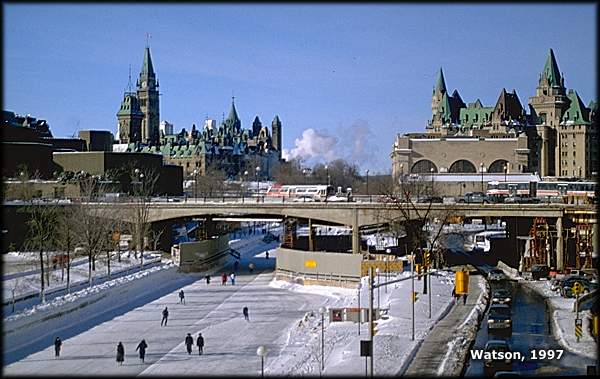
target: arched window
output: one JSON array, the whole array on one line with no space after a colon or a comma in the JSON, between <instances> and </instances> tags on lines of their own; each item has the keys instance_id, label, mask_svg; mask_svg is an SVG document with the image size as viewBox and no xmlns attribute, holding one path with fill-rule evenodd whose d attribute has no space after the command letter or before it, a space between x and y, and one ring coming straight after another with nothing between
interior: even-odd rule
<instances>
[{"instance_id":1,"label":"arched window","mask_svg":"<svg viewBox=\"0 0 600 379\"><path fill-rule=\"evenodd\" d=\"M506 160L501 159L494 161L489 167L488 172L491 173L504 173L504 166L508 167L508 161Z\"/></svg>"},{"instance_id":2,"label":"arched window","mask_svg":"<svg viewBox=\"0 0 600 379\"><path fill-rule=\"evenodd\" d=\"M470 161L466 160L462 159L464 160L460 160L456 161L450 166L449 171L451 173L476 173L477 171L474 165Z\"/></svg>"},{"instance_id":3,"label":"arched window","mask_svg":"<svg viewBox=\"0 0 600 379\"><path fill-rule=\"evenodd\" d=\"M417 162L413 165L411 169L411 173L431 173L431 169L433 168L435 173L439 172L438 171L437 168L434 163L429 160L425 159L424 159Z\"/></svg>"}]
</instances>

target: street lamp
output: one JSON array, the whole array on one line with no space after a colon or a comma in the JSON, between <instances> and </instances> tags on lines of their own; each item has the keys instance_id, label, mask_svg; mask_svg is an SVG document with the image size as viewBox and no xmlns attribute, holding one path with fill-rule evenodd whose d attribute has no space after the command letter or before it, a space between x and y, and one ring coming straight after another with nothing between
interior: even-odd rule
<instances>
[{"instance_id":1,"label":"street lamp","mask_svg":"<svg viewBox=\"0 0 600 379\"><path fill-rule=\"evenodd\" d=\"M508 166L506 164L503 166L504 176L504 182L508 181L507 180L507 174Z\"/></svg>"},{"instance_id":2,"label":"street lamp","mask_svg":"<svg viewBox=\"0 0 600 379\"><path fill-rule=\"evenodd\" d=\"M260 166L257 166L255 169L255 180L257 183L256 191L257 199L257 203L259 200L259 190L260 178L258 175L260 170Z\"/></svg>"},{"instance_id":3,"label":"street lamp","mask_svg":"<svg viewBox=\"0 0 600 379\"><path fill-rule=\"evenodd\" d=\"M247 180L248 172L246 169L243 174L244 187L243 185L242 188L242 202L245 195L245 189L247 184Z\"/></svg>"},{"instance_id":4,"label":"street lamp","mask_svg":"<svg viewBox=\"0 0 600 379\"><path fill-rule=\"evenodd\" d=\"M306 186L307 182L307 171L308 170L304 169L302 171L304 178L304 183Z\"/></svg>"},{"instance_id":5,"label":"street lamp","mask_svg":"<svg viewBox=\"0 0 600 379\"><path fill-rule=\"evenodd\" d=\"M265 148L265 152L267 163L267 168L266 175L268 181L269 179L269 168L270 164L269 159L269 149L267 148Z\"/></svg>"},{"instance_id":6,"label":"street lamp","mask_svg":"<svg viewBox=\"0 0 600 379\"><path fill-rule=\"evenodd\" d=\"M385 257L385 263L386 271L385 273L386 281L387 283L389 270L388 262L391 258L391 257L387 256L389 257ZM391 253L391 249L390 248L386 248L386 253L389 255ZM385 287L385 293L387 293L387 284Z\"/></svg>"},{"instance_id":7,"label":"street lamp","mask_svg":"<svg viewBox=\"0 0 600 379\"><path fill-rule=\"evenodd\" d=\"M368 183L368 179L369 171L367 168L366 173L366 192L368 196L369 194Z\"/></svg>"},{"instance_id":8,"label":"street lamp","mask_svg":"<svg viewBox=\"0 0 600 379\"><path fill-rule=\"evenodd\" d=\"M432 166L432 168L430 168L431 178L431 190L433 196L434 180L434 174L435 170Z\"/></svg>"},{"instance_id":9,"label":"street lamp","mask_svg":"<svg viewBox=\"0 0 600 379\"><path fill-rule=\"evenodd\" d=\"M193 172L194 176L194 197L196 200L197 196L197 180L198 170L196 167Z\"/></svg>"},{"instance_id":10,"label":"street lamp","mask_svg":"<svg viewBox=\"0 0 600 379\"><path fill-rule=\"evenodd\" d=\"M267 353L268 352L266 347L261 345L257 349L257 355L261 357L261 378L264 378L264 358L266 357Z\"/></svg>"},{"instance_id":11,"label":"street lamp","mask_svg":"<svg viewBox=\"0 0 600 379\"><path fill-rule=\"evenodd\" d=\"M379 274L380 270L378 266L375 270L377 277L377 308L379 312L380 304L380 279Z\"/></svg>"},{"instance_id":12,"label":"street lamp","mask_svg":"<svg viewBox=\"0 0 600 379\"><path fill-rule=\"evenodd\" d=\"M325 165L326 172L327 176L327 184L329 187L330 183L330 176L329 172L328 165Z\"/></svg>"},{"instance_id":13,"label":"street lamp","mask_svg":"<svg viewBox=\"0 0 600 379\"><path fill-rule=\"evenodd\" d=\"M321 339L321 369L323 372L324 368L324 316L327 311L328 310L324 307L320 307L319 310L320 315L321 313L321 324L322 328Z\"/></svg>"},{"instance_id":14,"label":"street lamp","mask_svg":"<svg viewBox=\"0 0 600 379\"><path fill-rule=\"evenodd\" d=\"M358 292L358 298L357 296L358 302L358 311L359 309L358 318L358 335L360 335L361 319L362 311L360 305L360 296L362 284L361 282L362 278L361 278L357 286Z\"/></svg>"},{"instance_id":15,"label":"street lamp","mask_svg":"<svg viewBox=\"0 0 600 379\"><path fill-rule=\"evenodd\" d=\"M484 166L484 164L482 163L480 163L481 180L481 192L483 192L484 191L483 184Z\"/></svg>"}]
</instances>

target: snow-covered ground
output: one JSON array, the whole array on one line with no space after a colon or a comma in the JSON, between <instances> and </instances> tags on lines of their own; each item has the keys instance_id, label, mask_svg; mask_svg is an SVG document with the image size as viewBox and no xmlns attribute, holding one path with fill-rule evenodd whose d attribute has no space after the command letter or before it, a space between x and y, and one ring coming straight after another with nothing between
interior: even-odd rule
<instances>
[{"instance_id":1,"label":"snow-covered ground","mask_svg":"<svg viewBox=\"0 0 600 379\"><path fill-rule=\"evenodd\" d=\"M261 241L262 235L252 235L232 242L231 246L242 254L241 270L235 285L222 286L215 276L208 286L203 273L185 274L168 264L107 282L53 301L32 311L4 319L4 373L8 375L62 374L77 375L95 374L208 375L254 375L260 373L260 360L256 353L258 345L265 345L269 351L265 364L265 373L273 375L315 375L319 373L321 324L319 307L357 306L357 290L319 286L303 286L275 280L273 273L276 242L266 244ZM441 272L439 276L432 276L432 318L428 318L427 296L421 294L415 305L416 323L415 341L411 341L410 280L390 285L387 291L381 287L378 293L382 308L389 308L389 318L379 323L374 348L375 375L399 375L438 318L446 313L451 304L450 294L454 279L452 273ZM325 375L356 375L364 372L364 358L359 356L359 340L368 338L368 324L363 324L358 336L358 324L350 322L331 322L325 317ZM205 354L198 358L196 348L191 356L186 353L183 341L187 333L197 336L201 331L206 341ZM135 347L143 337L149 345L145 364L137 359ZM125 344L126 359L124 366L117 366L115 360L116 343L121 341ZM52 341L57 334L64 340L60 359L54 359ZM161 311L167 305L170 311L168 327L160 327ZM368 294L364 285L361 294L361 306L368 306ZM250 309L250 321L245 321L240 313L243 305ZM182 288L186 295L186 304L180 304L176 294ZM252 275L245 270L249 261L255 262L256 269ZM422 292L423 281L415 281L415 291ZM378 296L376 289L373 303L377 308ZM271 253L268 260L264 254L268 249ZM231 270L231 261L226 269Z\"/></svg>"},{"instance_id":2,"label":"snow-covered ground","mask_svg":"<svg viewBox=\"0 0 600 379\"><path fill-rule=\"evenodd\" d=\"M538 281L520 280L523 285L536 291L546 298L552 311L552 329L553 333L563 347L577 354L583 355L590 358L596 358L597 354L597 345L589 332L590 315L590 311L586 310L579 312L579 316L582 320L582 336L578 343L575 334L575 324L576 314L574 311L575 298L564 298L557 292L550 290L550 281Z\"/></svg>"}]
</instances>

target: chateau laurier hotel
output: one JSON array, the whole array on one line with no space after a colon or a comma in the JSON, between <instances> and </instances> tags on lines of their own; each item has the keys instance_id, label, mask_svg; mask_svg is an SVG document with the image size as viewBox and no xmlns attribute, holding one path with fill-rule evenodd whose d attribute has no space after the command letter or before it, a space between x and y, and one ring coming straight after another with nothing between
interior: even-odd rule
<instances>
[{"instance_id":1,"label":"chateau laurier hotel","mask_svg":"<svg viewBox=\"0 0 600 379\"><path fill-rule=\"evenodd\" d=\"M396 137L391 155L395 184L400 175L412 173L505 173L536 173L541 177L556 177L572 179L596 179L598 169L598 153L596 117L597 103L591 100L587 107L574 89L566 89L564 75L559 71L554 52L550 49L543 69L539 76L535 95L529 98L529 113L524 109L515 91L509 92L502 88L495 106L484 107L479 99L466 105L456 89L450 94L447 89L441 68L432 95L432 119L428 121L425 133L411 133Z\"/></svg>"}]
</instances>

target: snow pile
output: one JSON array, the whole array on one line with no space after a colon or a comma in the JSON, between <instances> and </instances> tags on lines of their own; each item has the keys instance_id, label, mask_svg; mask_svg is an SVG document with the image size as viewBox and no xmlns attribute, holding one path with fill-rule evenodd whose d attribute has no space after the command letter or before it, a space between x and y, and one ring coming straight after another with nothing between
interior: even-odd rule
<instances>
[{"instance_id":1,"label":"snow pile","mask_svg":"<svg viewBox=\"0 0 600 379\"><path fill-rule=\"evenodd\" d=\"M437 371L438 376L444 375L455 376L460 376L469 348L475 339L479 325L484 315L489 299L489 289L484 279L480 276L478 284L481 289L476 305L472 310L465 320L457 329L458 333L454 339L448 343L448 349L444 358Z\"/></svg>"},{"instance_id":2,"label":"snow pile","mask_svg":"<svg viewBox=\"0 0 600 379\"><path fill-rule=\"evenodd\" d=\"M575 298L564 298L557 292L550 290L550 281L523 281L523 284L544 296L552 312L552 331L555 336L563 347L574 353L595 359L597 355L597 346L593 338L589 333L590 319L591 316L589 310L582 311L578 314L582 322L582 335L578 343L575 334L575 323L576 315L574 311Z\"/></svg>"}]
</instances>

